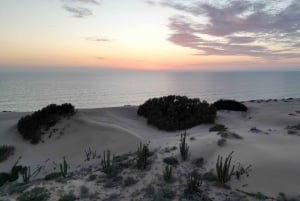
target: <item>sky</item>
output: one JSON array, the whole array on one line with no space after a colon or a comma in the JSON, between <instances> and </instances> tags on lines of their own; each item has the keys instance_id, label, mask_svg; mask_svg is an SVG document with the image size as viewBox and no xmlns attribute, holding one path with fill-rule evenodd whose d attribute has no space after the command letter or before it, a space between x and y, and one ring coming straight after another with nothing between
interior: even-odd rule
<instances>
[{"instance_id":1,"label":"sky","mask_svg":"<svg viewBox=\"0 0 300 201\"><path fill-rule=\"evenodd\" d=\"M300 70L300 0L294 0L192 0L38 0L0 0L0 68L33 67L43 68L52 67L68 67L105 68L149 70L269 70Z\"/></svg>"}]
</instances>

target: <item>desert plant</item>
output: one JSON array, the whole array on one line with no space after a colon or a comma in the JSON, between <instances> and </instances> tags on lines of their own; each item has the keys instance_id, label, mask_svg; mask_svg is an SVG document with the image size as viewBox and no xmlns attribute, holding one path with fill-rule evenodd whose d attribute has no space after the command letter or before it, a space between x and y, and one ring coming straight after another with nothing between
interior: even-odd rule
<instances>
[{"instance_id":1,"label":"desert plant","mask_svg":"<svg viewBox=\"0 0 300 201\"><path fill-rule=\"evenodd\" d=\"M137 153L137 167L140 169L146 169L146 168L148 164L148 157L150 156L149 147L148 149L148 144L143 144L141 143L138 148Z\"/></svg>"},{"instance_id":2,"label":"desert plant","mask_svg":"<svg viewBox=\"0 0 300 201\"><path fill-rule=\"evenodd\" d=\"M1 145L0 148L0 162L5 161L9 156L13 155L15 150L14 146L6 145Z\"/></svg>"},{"instance_id":3,"label":"desert plant","mask_svg":"<svg viewBox=\"0 0 300 201\"><path fill-rule=\"evenodd\" d=\"M170 95L157 98L153 98L148 100L143 104L139 106L137 114L143 116L147 119L147 123L156 127L159 129L164 130L171 131L187 129L203 123L213 123L216 116L216 112L215 108L210 105L205 101L201 102L198 98L191 99L184 96L180 96Z\"/></svg>"},{"instance_id":4,"label":"desert plant","mask_svg":"<svg viewBox=\"0 0 300 201\"><path fill-rule=\"evenodd\" d=\"M50 173L46 175L44 179L46 180L50 180L61 177L62 175L62 173L60 172L52 172L54 173Z\"/></svg>"},{"instance_id":5,"label":"desert plant","mask_svg":"<svg viewBox=\"0 0 300 201\"><path fill-rule=\"evenodd\" d=\"M137 183L137 180L132 177L129 176L125 178L123 182L123 186L125 187L133 185Z\"/></svg>"},{"instance_id":6,"label":"desert plant","mask_svg":"<svg viewBox=\"0 0 300 201\"><path fill-rule=\"evenodd\" d=\"M186 194L192 194L200 192L200 187L202 184L202 182L200 176L195 172L193 172L189 174L187 180L187 185L185 191Z\"/></svg>"},{"instance_id":7,"label":"desert plant","mask_svg":"<svg viewBox=\"0 0 300 201\"><path fill-rule=\"evenodd\" d=\"M29 183L30 179L35 176L39 174L42 169L42 166L37 167L37 168L31 175L31 171L29 170L31 170L29 166L28 167L24 166L23 166L20 172L22 176L24 184L25 183Z\"/></svg>"},{"instance_id":8,"label":"desert plant","mask_svg":"<svg viewBox=\"0 0 300 201\"><path fill-rule=\"evenodd\" d=\"M174 157L170 156L172 157L167 157L163 159L163 162L167 164L167 165L176 166L178 164L178 160Z\"/></svg>"},{"instance_id":9,"label":"desert plant","mask_svg":"<svg viewBox=\"0 0 300 201\"><path fill-rule=\"evenodd\" d=\"M173 173L172 166L167 165L165 168L164 172L163 173L164 180L167 182L170 182L172 180L173 176L172 171Z\"/></svg>"},{"instance_id":10,"label":"desert plant","mask_svg":"<svg viewBox=\"0 0 300 201\"><path fill-rule=\"evenodd\" d=\"M111 159L111 155L110 152L111 154L110 150L105 151L103 153L103 157L101 163L102 167L102 171L106 174L108 175L112 174L113 170L113 159Z\"/></svg>"},{"instance_id":11,"label":"desert plant","mask_svg":"<svg viewBox=\"0 0 300 201\"><path fill-rule=\"evenodd\" d=\"M40 187L36 187L29 191L25 192L18 197L17 196L17 201L46 201L50 198L50 194L47 189Z\"/></svg>"},{"instance_id":12,"label":"desert plant","mask_svg":"<svg viewBox=\"0 0 300 201\"><path fill-rule=\"evenodd\" d=\"M181 134L180 145L179 145L181 157L183 161L187 160L189 153L189 147L186 142L186 130L185 132Z\"/></svg>"},{"instance_id":13,"label":"desert plant","mask_svg":"<svg viewBox=\"0 0 300 201\"><path fill-rule=\"evenodd\" d=\"M245 105L235 100L222 100L222 99L217 101L212 105L218 110L224 110L241 111L245 111L245 113L248 109Z\"/></svg>"},{"instance_id":14,"label":"desert plant","mask_svg":"<svg viewBox=\"0 0 300 201\"><path fill-rule=\"evenodd\" d=\"M68 195L64 195L57 201L75 201L76 199L75 195L73 194L66 194Z\"/></svg>"},{"instance_id":15,"label":"desert plant","mask_svg":"<svg viewBox=\"0 0 300 201\"><path fill-rule=\"evenodd\" d=\"M246 175L248 178L249 174L249 173L251 170L252 165L249 165L245 167L239 163L238 162L237 170L236 168L235 174L237 179L240 179L241 176Z\"/></svg>"},{"instance_id":16,"label":"desert plant","mask_svg":"<svg viewBox=\"0 0 300 201\"><path fill-rule=\"evenodd\" d=\"M86 159L84 160L88 161L92 159L95 159L97 157L97 153L95 149L95 151L92 151L90 147L86 150L85 151Z\"/></svg>"},{"instance_id":17,"label":"desert plant","mask_svg":"<svg viewBox=\"0 0 300 201\"><path fill-rule=\"evenodd\" d=\"M209 132L226 131L227 130L227 126L226 128L225 126L221 124L217 124L213 126L209 129Z\"/></svg>"},{"instance_id":18,"label":"desert plant","mask_svg":"<svg viewBox=\"0 0 300 201\"><path fill-rule=\"evenodd\" d=\"M225 159L224 163L223 161L223 157L219 155L216 163L216 169L218 182L221 184L226 184L229 180L230 182L231 176L233 176L235 174L234 169L235 171L235 166L231 164L232 156L233 152L231 152Z\"/></svg>"},{"instance_id":19,"label":"desert plant","mask_svg":"<svg viewBox=\"0 0 300 201\"><path fill-rule=\"evenodd\" d=\"M67 162L64 156L63 158L63 163L60 164L60 172L63 177L66 178L68 173L68 169L69 167Z\"/></svg>"}]
</instances>

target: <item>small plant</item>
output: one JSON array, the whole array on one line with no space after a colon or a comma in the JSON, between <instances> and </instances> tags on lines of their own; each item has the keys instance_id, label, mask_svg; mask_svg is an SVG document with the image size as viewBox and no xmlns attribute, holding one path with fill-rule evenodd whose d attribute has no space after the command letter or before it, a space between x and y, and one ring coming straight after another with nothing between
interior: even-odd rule
<instances>
[{"instance_id":1,"label":"small plant","mask_svg":"<svg viewBox=\"0 0 300 201\"><path fill-rule=\"evenodd\" d=\"M24 166L20 171L20 172L22 176L24 184L25 183L29 183L30 179L35 176L39 174L42 169L42 166L37 167L37 168L31 175L31 170L29 166L28 167Z\"/></svg>"},{"instance_id":2,"label":"small plant","mask_svg":"<svg viewBox=\"0 0 300 201\"><path fill-rule=\"evenodd\" d=\"M209 129L209 132L226 131L227 129L224 125L220 124L217 124L213 126Z\"/></svg>"},{"instance_id":3,"label":"small plant","mask_svg":"<svg viewBox=\"0 0 300 201\"><path fill-rule=\"evenodd\" d=\"M62 175L62 173L60 172L54 172L52 173L51 173L47 175L46 175L44 179L46 180L50 180L61 177Z\"/></svg>"},{"instance_id":4,"label":"small plant","mask_svg":"<svg viewBox=\"0 0 300 201\"><path fill-rule=\"evenodd\" d=\"M217 101L212 105L218 110L226 110L239 111L243 111L247 112L248 108L242 103L239 102L235 100L222 100L222 99Z\"/></svg>"},{"instance_id":5,"label":"small plant","mask_svg":"<svg viewBox=\"0 0 300 201\"><path fill-rule=\"evenodd\" d=\"M211 171L205 173L201 176L202 180L203 180L211 182L217 181L217 178L215 174Z\"/></svg>"},{"instance_id":6,"label":"small plant","mask_svg":"<svg viewBox=\"0 0 300 201\"><path fill-rule=\"evenodd\" d=\"M13 155L15 150L14 146L7 145L3 145L1 146L0 147L0 162L5 161L9 156Z\"/></svg>"},{"instance_id":7,"label":"small plant","mask_svg":"<svg viewBox=\"0 0 300 201\"><path fill-rule=\"evenodd\" d=\"M68 173L68 169L69 167L67 162L64 156L63 158L63 163L60 164L60 172L63 177L66 178Z\"/></svg>"},{"instance_id":8,"label":"small plant","mask_svg":"<svg viewBox=\"0 0 300 201\"><path fill-rule=\"evenodd\" d=\"M137 183L137 180L132 177L126 177L124 180L123 185L124 187L131 186Z\"/></svg>"},{"instance_id":9,"label":"small plant","mask_svg":"<svg viewBox=\"0 0 300 201\"><path fill-rule=\"evenodd\" d=\"M111 161L111 157L110 150L106 150L108 151L104 151L103 154L103 158L101 162L102 168L102 170L105 174L110 175L112 174L113 170L113 158Z\"/></svg>"},{"instance_id":10,"label":"small plant","mask_svg":"<svg viewBox=\"0 0 300 201\"><path fill-rule=\"evenodd\" d=\"M187 184L187 186L185 190L185 193L188 194L192 194L200 192L200 187L202 184L202 182L199 175L195 172L193 172L188 175Z\"/></svg>"},{"instance_id":11,"label":"small plant","mask_svg":"<svg viewBox=\"0 0 300 201\"><path fill-rule=\"evenodd\" d=\"M167 182L171 182L172 178L173 178L172 171L172 166L167 165L165 168L164 172L163 173L164 180Z\"/></svg>"},{"instance_id":12,"label":"small plant","mask_svg":"<svg viewBox=\"0 0 300 201\"><path fill-rule=\"evenodd\" d=\"M57 201L75 201L76 199L75 195L71 194L67 194L69 195L64 195Z\"/></svg>"},{"instance_id":13,"label":"small plant","mask_svg":"<svg viewBox=\"0 0 300 201\"><path fill-rule=\"evenodd\" d=\"M232 176L236 173L233 171L235 170L235 166L233 165L231 165L232 156L233 152L231 152L225 159L224 163L223 161L223 157L219 155L218 156L217 162L216 164L217 178L219 183L222 184L226 184L229 180L230 182L231 176Z\"/></svg>"},{"instance_id":14,"label":"small plant","mask_svg":"<svg viewBox=\"0 0 300 201\"><path fill-rule=\"evenodd\" d=\"M217 145L221 147L225 145L227 141L226 139L222 138L217 141Z\"/></svg>"},{"instance_id":15,"label":"small plant","mask_svg":"<svg viewBox=\"0 0 300 201\"><path fill-rule=\"evenodd\" d=\"M90 149L85 150L86 159L84 160L89 161L92 159L94 160L97 156L97 152L96 151L92 151L90 147L88 148Z\"/></svg>"},{"instance_id":16,"label":"small plant","mask_svg":"<svg viewBox=\"0 0 300 201\"><path fill-rule=\"evenodd\" d=\"M137 167L140 169L146 169L146 168L148 164L148 160L147 162L149 155L150 157L150 153L148 147L148 145L146 144L142 144L142 142L138 148L137 153Z\"/></svg>"},{"instance_id":17,"label":"small plant","mask_svg":"<svg viewBox=\"0 0 300 201\"><path fill-rule=\"evenodd\" d=\"M47 189L41 187L37 187L29 191L24 193L18 197L17 196L17 201L46 201L50 198L50 194Z\"/></svg>"},{"instance_id":18,"label":"small plant","mask_svg":"<svg viewBox=\"0 0 300 201\"><path fill-rule=\"evenodd\" d=\"M167 165L176 166L178 164L178 160L174 157L170 156L172 157L167 157L163 159L163 162L167 164Z\"/></svg>"},{"instance_id":19,"label":"small plant","mask_svg":"<svg viewBox=\"0 0 300 201\"><path fill-rule=\"evenodd\" d=\"M181 134L180 147L179 145L180 149L180 153L183 161L187 160L189 153L189 147L186 142L186 130L185 132Z\"/></svg>"},{"instance_id":20,"label":"small plant","mask_svg":"<svg viewBox=\"0 0 300 201\"><path fill-rule=\"evenodd\" d=\"M252 165L249 165L245 167L243 166L239 163L236 171L235 172L236 178L239 179L240 179L241 176L246 175L248 178L249 174L249 173L251 170Z\"/></svg>"}]
</instances>

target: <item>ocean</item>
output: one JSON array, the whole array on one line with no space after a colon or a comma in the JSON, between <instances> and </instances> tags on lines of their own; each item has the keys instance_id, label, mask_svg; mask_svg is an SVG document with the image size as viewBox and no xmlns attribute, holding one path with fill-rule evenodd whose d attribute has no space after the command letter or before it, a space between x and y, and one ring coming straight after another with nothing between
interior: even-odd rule
<instances>
[{"instance_id":1,"label":"ocean","mask_svg":"<svg viewBox=\"0 0 300 201\"><path fill-rule=\"evenodd\" d=\"M300 98L300 72L191 72L161 72L102 70L70 71L48 72L36 72L32 71L24 72L0 72L0 111L33 111L41 108L51 103L58 104L68 102L74 104L76 108L90 108L107 107L129 105L139 105L149 98L173 94L178 95L185 95L192 98L197 98L211 102L221 99L234 99L242 101L256 99L278 99L291 97L296 98Z\"/></svg>"}]
</instances>

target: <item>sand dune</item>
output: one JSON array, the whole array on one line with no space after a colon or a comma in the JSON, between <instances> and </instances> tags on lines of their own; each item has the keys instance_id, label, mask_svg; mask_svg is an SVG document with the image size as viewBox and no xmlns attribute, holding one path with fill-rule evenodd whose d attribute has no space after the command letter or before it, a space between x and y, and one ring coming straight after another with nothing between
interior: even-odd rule
<instances>
[{"instance_id":1,"label":"sand dune","mask_svg":"<svg viewBox=\"0 0 300 201\"><path fill-rule=\"evenodd\" d=\"M196 139L187 141L191 149L191 159L203 157L205 162L203 172L214 168L217 156L227 154L234 150L233 158L235 162L253 165L250 176L240 181L233 180L230 184L232 187L251 192L262 192L270 196L275 196L280 192L284 192L290 195L298 195L300 183L300 162L299 158L300 148L300 136L287 134L286 126L300 124L300 114L295 111L300 111L300 99L294 99L289 101L251 102L244 103L249 107L248 113L222 111L218 112L217 123L223 124L232 132L239 134L244 139L228 139L224 147L217 146L217 142L220 137L216 132L208 132L210 125L200 125L188 130L188 136ZM150 142L151 150L161 150L167 147L178 146L180 132L164 132L146 124L145 119L136 115L137 107L133 106L93 109L79 109L74 117L62 121L54 127L59 130L49 138L47 133L44 138L44 142L37 145L32 145L22 139L16 129L16 122L26 113L0 113L0 136L1 144L7 144L16 146L16 154L0 165L0 172L9 170L18 157L22 157L20 163L33 166L40 164L46 165L45 174L53 168L53 163L44 161L59 161L65 155L74 169L83 164L85 159L84 150L89 147L101 154L104 150L109 149L118 154L135 151L140 142ZM251 132L252 127L257 128L261 132ZM171 155L179 156L178 150ZM158 154L158 159L165 156ZM158 168L164 168L161 164ZM60 136L59 132L64 132Z\"/></svg>"}]
</instances>

